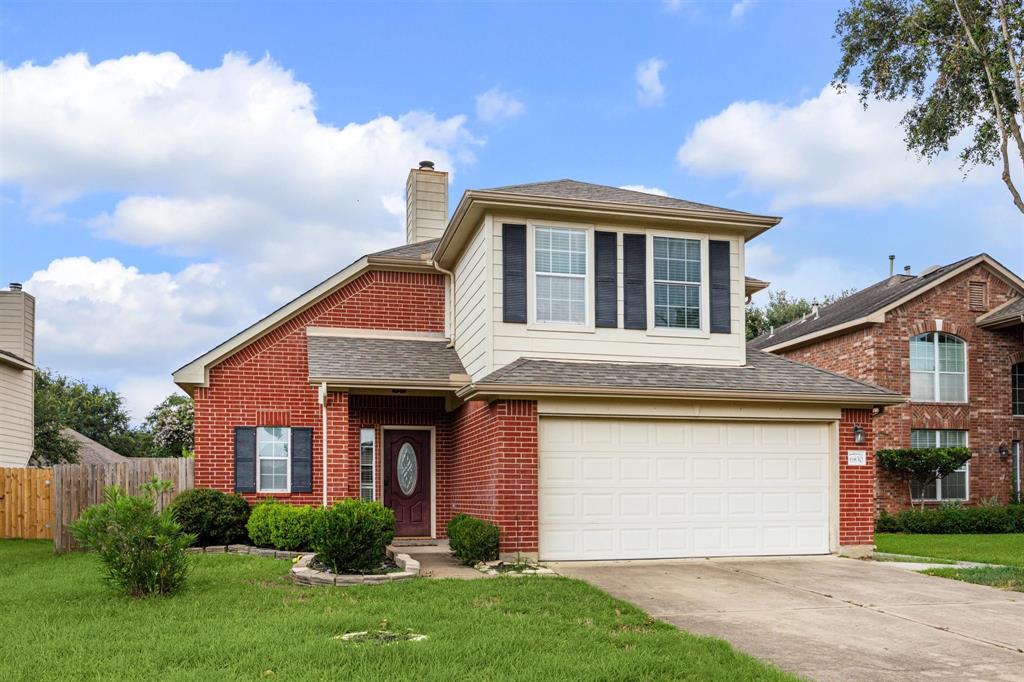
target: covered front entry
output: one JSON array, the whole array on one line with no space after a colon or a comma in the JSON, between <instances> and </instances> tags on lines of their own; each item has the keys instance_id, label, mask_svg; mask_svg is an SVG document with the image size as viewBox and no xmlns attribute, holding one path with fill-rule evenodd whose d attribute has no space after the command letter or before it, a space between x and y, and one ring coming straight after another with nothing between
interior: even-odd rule
<instances>
[{"instance_id":1,"label":"covered front entry","mask_svg":"<svg viewBox=\"0 0 1024 682\"><path fill-rule=\"evenodd\" d=\"M383 503L394 511L396 520L395 534L400 537L430 537L432 530L432 446L430 429L384 428L383 433Z\"/></svg>"},{"instance_id":2,"label":"covered front entry","mask_svg":"<svg viewBox=\"0 0 1024 682\"><path fill-rule=\"evenodd\" d=\"M830 551L830 424L763 421L541 417L539 433L539 555L542 560L591 560L804 554L824 554Z\"/></svg>"}]
</instances>

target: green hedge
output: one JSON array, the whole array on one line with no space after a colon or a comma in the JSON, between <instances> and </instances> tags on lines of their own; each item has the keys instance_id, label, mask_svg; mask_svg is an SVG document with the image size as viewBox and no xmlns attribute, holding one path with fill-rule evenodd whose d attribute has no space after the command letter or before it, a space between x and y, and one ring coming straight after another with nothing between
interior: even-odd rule
<instances>
[{"instance_id":1,"label":"green hedge","mask_svg":"<svg viewBox=\"0 0 1024 682\"><path fill-rule=\"evenodd\" d=\"M394 512L380 503L351 499L346 499L320 511L313 519L312 534L312 548L315 552L317 559L336 573L365 573L379 570L385 558L386 548L394 538L395 526Z\"/></svg>"},{"instance_id":2,"label":"green hedge","mask_svg":"<svg viewBox=\"0 0 1024 682\"><path fill-rule=\"evenodd\" d=\"M459 560L468 565L473 565L482 561L494 560L498 558L499 542L499 529L495 525L481 519L465 514L458 514L447 524L447 532L451 550Z\"/></svg>"},{"instance_id":3,"label":"green hedge","mask_svg":"<svg viewBox=\"0 0 1024 682\"><path fill-rule=\"evenodd\" d=\"M895 515L883 512L876 518L875 528L877 532L892 533L943 534L974 533L1009 533L1024 532L1024 504L1014 504L1006 506L983 506L967 507L956 504L949 504L936 508L921 510L905 510Z\"/></svg>"},{"instance_id":4,"label":"green hedge","mask_svg":"<svg viewBox=\"0 0 1024 682\"><path fill-rule=\"evenodd\" d=\"M247 534L246 526L250 513L250 506L244 498L236 494L226 494L215 489L197 488L184 491L175 498L171 505L175 519L186 532L196 535L196 544L200 546L223 545L246 542Z\"/></svg>"},{"instance_id":5,"label":"green hedge","mask_svg":"<svg viewBox=\"0 0 1024 682\"><path fill-rule=\"evenodd\" d=\"M247 526L249 538L257 546L289 551L308 550L312 548L312 533L316 517L323 511L319 508L285 504L272 500L266 500L256 505L252 510Z\"/></svg>"}]
</instances>

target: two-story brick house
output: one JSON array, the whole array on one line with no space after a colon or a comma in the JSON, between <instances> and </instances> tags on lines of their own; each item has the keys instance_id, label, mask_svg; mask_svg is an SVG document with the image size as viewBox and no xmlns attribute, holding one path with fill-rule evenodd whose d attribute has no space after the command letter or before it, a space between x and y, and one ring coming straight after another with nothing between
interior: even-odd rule
<instances>
[{"instance_id":1,"label":"two-story brick house","mask_svg":"<svg viewBox=\"0 0 1024 682\"><path fill-rule=\"evenodd\" d=\"M1021 439L1024 425L1024 281L985 253L941 267L930 268L917 275L897 274L751 341L750 346L814 365L899 392L909 398L909 402L887 408L873 418L876 448L960 445L970 447L974 456L961 470L929 486L912 484L914 502L937 503L956 501L971 505L991 501L1006 503L1020 492ZM879 510L894 511L911 505L909 486L880 471L877 477L877 503Z\"/></svg>"},{"instance_id":2,"label":"two-story brick house","mask_svg":"<svg viewBox=\"0 0 1024 682\"><path fill-rule=\"evenodd\" d=\"M781 219L569 180L467 191L449 219L447 175L426 163L410 172L407 185L407 245L366 256L174 373L174 380L195 398L196 485L241 492L251 500L273 497L296 503L327 504L346 496L380 500L396 512L398 536L440 538L450 517L461 511L492 520L502 529L502 551L538 554L543 559L600 559L820 553L871 546L873 510L872 411L905 400L892 391L745 347L744 296L765 284L745 277L744 245Z\"/></svg>"}]
</instances>

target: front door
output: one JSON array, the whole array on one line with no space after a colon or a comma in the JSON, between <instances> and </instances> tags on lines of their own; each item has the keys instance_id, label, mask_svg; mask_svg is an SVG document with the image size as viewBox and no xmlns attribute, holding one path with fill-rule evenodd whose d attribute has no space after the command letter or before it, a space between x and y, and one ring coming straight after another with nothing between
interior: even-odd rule
<instances>
[{"instance_id":1,"label":"front door","mask_svg":"<svg viewBox=\"0 0 1024 682\"><path fill-rule=\"evenodd\" d=\"M394 511L396 519L396 536L428 537L431 532L431 473L430 469L431 451L430 430L388 430L384 431L384 474L383 484L384 504Z\"/></svg>"}]
</instances>

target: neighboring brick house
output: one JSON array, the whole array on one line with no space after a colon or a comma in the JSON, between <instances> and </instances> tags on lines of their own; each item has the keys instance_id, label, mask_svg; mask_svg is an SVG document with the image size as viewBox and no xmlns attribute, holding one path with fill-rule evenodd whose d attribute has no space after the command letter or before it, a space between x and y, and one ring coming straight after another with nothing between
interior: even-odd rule
<instances>
[{"instance_id":1,"label":"neighboring brick house","mask_svg":"<svg viewBox=\"0 0 1024 682\"><path fill-rule=\"evenodd\" d=\"M448 519L463 511L495 522L502 530L501 551L539 555L543 559L618 559L725 555L816 554L871 547L874 481L871 410L905 400L889 390L745 348L744 298L767 284L744 276L745 243L781 220L628 190L566 180L466 192L449 220L447 175L424 163L407 178L407 244L362 258L173 374L175 381L195 399L195 484L243 494L252 501L270 497L301 504L328 504L343 498L377 499L395 511L398 536L443 539Z\"/></svg>"},{"instance_id":2,"label":"neighboring brick house","mask_svg":"<svg viewBox=\"0 0 1024 682\"><path fill-rule=\"evenodd\" d=\"M885 387L910 397L908 403L889 407L874 417L875 447L882 448L939 445L966 445L974 454L963 469L929 486L913 485L914 502L937 504L950 500L974 505L990 501L1005 503L1020 493L1021 442L1024 430L1024 281L985 253L941 267L928 269L917 276L897 274L751 341L748 345ZM906 483L879 471L876 494L878 510L894 511L910 506L911 494Z\"/></svg>"}]
</instances>

